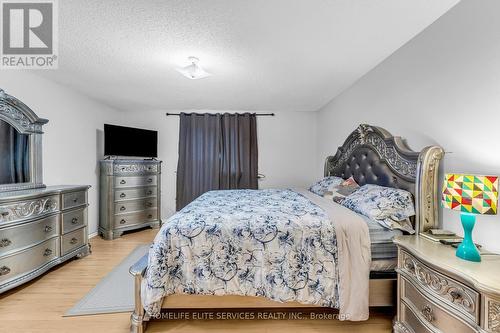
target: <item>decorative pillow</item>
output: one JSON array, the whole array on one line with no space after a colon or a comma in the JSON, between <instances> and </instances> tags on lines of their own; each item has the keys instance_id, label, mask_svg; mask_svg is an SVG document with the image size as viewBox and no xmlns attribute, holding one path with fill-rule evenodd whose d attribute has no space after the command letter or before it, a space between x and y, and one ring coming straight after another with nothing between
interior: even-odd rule
<instances>
[{"instance_id":1,"label":"decorative pillow","mask_svg":"<svg viewBox=\"0 0 500 333\"><path fill-rule=\"evenodd\" d=\"M415 232L408 218L415 215L415 211L412 194L404 190L368 184L361 187L343 200L342 205L358 213L375 220L383 226L390 229L400 229L412 234Z\"/></svg>"},{"instance_id":2,"label":"decorative pillow","mask_svg":"<svg viewBox=\"0 0 500 333\"><path fill-rule=\"evenodd\" d=\"M341 177L331 176L327 177L326 177L312 185L309 189L309 191L318 195L322 196L328 191L332 191L332 189L340 184L344 181Z\"/></svg>"},{"instance_id":3,"label":"decorative pillow","mask_svg":"<svg viewBox=\"0 0 500 333\"><path fill-rule=\"evenodd\" d=\"M345 198L347 196L351 194L357 190L360 187L354 179L355 178L351 177L350 178L344 181L333 189L332 194L332 200L337 203L341 204Z\"/></svg>"}]
</instances>

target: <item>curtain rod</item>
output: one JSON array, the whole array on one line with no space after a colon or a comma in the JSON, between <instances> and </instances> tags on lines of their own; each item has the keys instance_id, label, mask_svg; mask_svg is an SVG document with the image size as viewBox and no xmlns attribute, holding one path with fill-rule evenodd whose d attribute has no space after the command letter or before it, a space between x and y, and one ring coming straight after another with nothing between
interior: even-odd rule
<instances>
[{"instance_id":1,"label":"curtain rod","mask_svg":"<svg viewBox=\"0 0 500 333\"><path fill-rule=\"evenodd\" d=\"M275 113L263 113L259 114L257 113L254 115L259 116L275 116ZM180 113L166 113L166 116L180 116Z\"/></svg>"}]
</instances>

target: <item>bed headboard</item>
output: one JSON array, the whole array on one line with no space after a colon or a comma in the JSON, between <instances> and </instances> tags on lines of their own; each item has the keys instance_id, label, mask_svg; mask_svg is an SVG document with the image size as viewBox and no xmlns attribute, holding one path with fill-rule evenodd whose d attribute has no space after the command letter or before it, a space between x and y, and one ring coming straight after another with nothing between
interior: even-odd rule
<instances>
[{"instance_id":1,"label":"bed headboard","mask_svg":"<svg viewBox=\"0 0 500 333\"><path fill-rule=\"evenodd\" d=\"M357 183L361 185L368 184L374 184L407 190L414 195L416 212L415 229L419 233L438 226L438 172L440 161L445 153L440 146L429 146L418 152L412 151L399 136L393 136L383 128L362 124L348 136L343 145L339 147L335 156L326 157L324 176L337 176L346 179L353 176Z\"/></svg>"}]
</instances>

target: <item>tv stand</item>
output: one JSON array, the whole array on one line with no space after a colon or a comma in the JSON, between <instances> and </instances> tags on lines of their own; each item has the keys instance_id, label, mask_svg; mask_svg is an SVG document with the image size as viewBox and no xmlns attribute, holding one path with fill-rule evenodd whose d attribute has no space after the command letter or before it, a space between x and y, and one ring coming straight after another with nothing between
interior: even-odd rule
<instances>
[{"instance_id":1,"label":"tv stand","mask_svg":"<svg viewBox=\"0 0 500 333\"><path fill-rule=\"evenodd\" d=\"M105 239L114 239L121 236L123 232L146 227L157 228L161 226L161 161L151 159L147 160L139 159L106 159L100 161L100 209L99 232Z\"/></svg>"}]
</instances>

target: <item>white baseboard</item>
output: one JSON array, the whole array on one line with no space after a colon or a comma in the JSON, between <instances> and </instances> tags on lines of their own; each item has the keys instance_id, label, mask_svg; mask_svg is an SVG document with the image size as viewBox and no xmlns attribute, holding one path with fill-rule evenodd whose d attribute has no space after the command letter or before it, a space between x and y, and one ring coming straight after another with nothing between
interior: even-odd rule
<instances>
[{"instance_id":1,"label":"white baseboard","mask_svg":"<svg viewBox=\"0 0 500 333\"><path fill-rule=\"evenodd\" d=\"M89 234L88 237L90 239L97 236L98 234L98 232L94 232L94 233Z\"/></svg>"}]
</instances>

